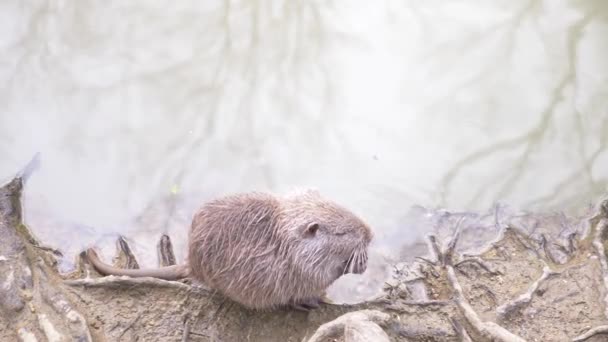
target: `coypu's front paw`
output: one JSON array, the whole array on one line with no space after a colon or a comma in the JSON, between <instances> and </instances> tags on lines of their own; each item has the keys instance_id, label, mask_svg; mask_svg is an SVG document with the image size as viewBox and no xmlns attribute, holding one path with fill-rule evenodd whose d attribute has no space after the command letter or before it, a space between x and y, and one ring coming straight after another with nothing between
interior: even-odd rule
<instances>
[{"instance_id":1,"label":"coypu's front paw","mask_svg":"<svg viewBox=\"0 0 608 342\"><path fill-rule=\"evenodd\" d=\"M309 312L310 310L319 308L322 301L319 297L314 297L303 300L300 300L297 304L293 304L292 307L293 308L300 311Z\"/></svg>"}]
</instances>

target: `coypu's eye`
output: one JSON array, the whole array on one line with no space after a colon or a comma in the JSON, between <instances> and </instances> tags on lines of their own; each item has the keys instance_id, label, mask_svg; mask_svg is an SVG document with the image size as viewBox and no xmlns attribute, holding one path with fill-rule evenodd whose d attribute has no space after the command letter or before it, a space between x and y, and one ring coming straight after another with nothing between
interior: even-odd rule
<instances>
[{"instance_id":1,"label":"coypu's eye","mask_svg":"<svg viewBox=\"0 0 608 342\"><path fill-rule=\"evenodd\" d=\"M336 236L342 236L348 234L345 232L338 232L340 233L335 233Z\"/></svg>"},{"instance_id":2,"label":"coypu's eye","mask_svg":"<svg viewBox=\"0 0 608 342\"><path fill-rule=\"evenodd\" d=\"M311 237L315 236L319 228L319 224L317 223L312 223L308 225L306 229L306 235L310 236Z\"/></svg>"}]
</instances>

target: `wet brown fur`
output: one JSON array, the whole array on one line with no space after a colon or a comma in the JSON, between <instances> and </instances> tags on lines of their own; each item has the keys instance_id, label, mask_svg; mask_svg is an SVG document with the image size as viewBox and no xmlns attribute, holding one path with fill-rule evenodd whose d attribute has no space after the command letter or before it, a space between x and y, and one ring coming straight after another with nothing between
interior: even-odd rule
<instances>
[{"instance_id":1,"label":"wet brown fur","mask_svg":"<svg viewBox=\"0 0 608 342\"><path fill-rule=\"evenodd\" d=\"M91 249L88 255L94 266L105 274L140 276L151 276L166 279L176 279L188 275L212 288L216 289L233 300L251 308L262 309L286 305L296 305L316 300L337 278L346 273L362 273L367 268L367 248L373 236L369 227L352 212L332 202L322 198L317 191L308 191L283 197L262 193L237 194L214 200L205 204L194 216L189 236L188 264L152 270L122 270L102 263Z\"/></svg>"}]
</instances>

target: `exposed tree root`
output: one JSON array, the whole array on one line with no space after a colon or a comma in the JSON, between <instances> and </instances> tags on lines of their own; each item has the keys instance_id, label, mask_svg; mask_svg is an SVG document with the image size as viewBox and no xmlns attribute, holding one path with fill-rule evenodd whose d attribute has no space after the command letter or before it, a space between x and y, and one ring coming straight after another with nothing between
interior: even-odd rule
<instances>
[{"instance_id":1,"label":"exposed tree root","mask_svg":"<svg viewBox=\"0 0 608 342\"><path fill-rule=\"evenodd\" d=\"M462 288L457 279L454 270L452 266L446 266L448 280L455 293L456 303L468 323L482 336L492 341L515 342L525 342L525 340L493 322L483 322L467 301L464 295Z\"/></svg>"},{"instance_id":2,"label":"exposed tree root","mask_svg":"<svg viewBox=\"0 0 608 342\"><path fill-rule=\"evenodd\" d=\"M190 330L191 330L190 323L189 319L186 319L184 323L182 337L181 341L183 342L187 342L189 340Z\"/></svg>"},{"instance_id":3,"label":"exposed tree root","mask_svg":"<svg viewBox=\"0 0 608 342\"><path fill-rule=\"evenodd\" d=\"M540 240L539 242L546 258L553 264L561 264L557 258L551 250L548 245L547 237L543 234L540 235Z\"/></svg>"},{"instance_id":4,"label":"exposed tree root","mask_svg":"<svg viewBox=\"0 0 608 342\"><path fill-rule=\"evenodd\" d=\"M472 341L466 330L456 319L453 318L450 320L453 327L462 342L472 342Z\"/></svg>"},{"instance_id":5,"label":"exposed tree root","mask_svg":"<svg viewBox=\"0 0 608 342\"><path fill-rule=\"evenodd\" d=\"M115 276L111 275L106 277L96 278L90 278L70 280L65 280L64 283L71 286L98 287L111 287L134 286L138 286L143 285L161 287L170 287L188 291L195 288L182 282L164 280L150 277L134 278L126 276Z\"/></svg>"},{"instance_id":6,"label":"exposed tree root","mask_svg":"<svg viewBox=\"0 0 608 342\"><path fill-rule=\"evenodd\" d=\"M387 305L388 308L391 308L401 306L439 306L448 305L452 302L443 300L398 300L387 298L381 298L365 302L369 304L374 304Z\"/></svg>"},{"instance_id":7,"label":"exposed tree root","mask_svg":"<svg viewBox=\"0 0 608 342\"><path fill-rule=\"evenodd\" d=\"M331 338L335 338L344 334L345 341L353 342L358 341L371 341L386 342L390 341L389 337L377 324L384 325L390 320L390 315L376 310L362 310L348 313L320 326L307 342L324 342Z\"/></svg>"},{"instance_id":8,"label":"exposed tree root","mask_svg":"<svg viewBox=\"0 0 608 342\"><path fill-rule=\"evenodd\" d=\"M436 238L434 235L430 235L427 237L429 244L429 248L431 253L436 261L437 262L432 262L425 259L419 258L417 259L420 259L424 261L426 261L431 265L443 264L442 263L442 253Z\"/></svg>"},{"instance_id":9,"label":"exposed tree root","mask_svg":"<svg viewBox=\"0 0 608 342\"><path fill-rule=\"evenodd\" d=\"M577 342L584 341L596 335L604 334L608 334L608 325L601 325L603 326L598 326L593 328L589 330L583 334L578 336L573 339L573 342Z\"/></svg>"},{"instance_id":10,"label":"exposed tree root","mask_svg":"<svg viewBox=\"0 0 608 342\"><path fill-rule=\"evenodd\" d=\"M547 265L543 269L543 273L540 278L533 283L526 292L515 299L499 306L496 310L499 320L503 319L513 311L518 309L522 306L530 303L534 294L538 291L540 284L552 276L559 274L559 273L552 271Z\"/></svg>"},{"instance_id":11,"label":"exposed tree root","mask_svg":"<svg viewBox=\"0 0 608 342\"><path fill-rule=\"evenodd\" d=\"M442 260L447 274L447 279L454 293L455 301L461 312L467 321L477 333L485 338L493 341L514 342L525 342L525 340L493 322L483 322L467 301L462 288L456 276L454 269L452 260L455 249L460 233L458 226L445 252L441 252L435 236L429 236L429 240L432 250L440 252L438 260Z\"/></svg>"},{"instance_id":12,"label":"exposed tree root","mask_svg":"<svg viewBox=\"0 0 608 342\"><path fill-rule=\"evenodd\" d=\"M396 301L394 300L390 300L383 304L384 310L400 313L408 312L411 310L407 309L413 307L425 308L430 311L436 310L444 306L452 304L450 301L434 300L423 301L407 300L400 300Z\"/></svg>"},{"instance_id":13,"label":"exposed tree root","mask_svg":"<svg viewBox=\"0 0 608 342\"><path fill-rule=\"evenodd\" d=\"M38 258L36 265L39 272L38 275L40 277L39 286L41 287L40 292L42 299L58 314L64 317L66 322L68 322L67 329L74 340L85 342L88 341L92 341L91 333L88 328L87 322L85 318L81 313L77 311L63 293L51 286L49 284L48 276L44 266L44 262L42 258Z\"/></svg>"},{"instance_id":14,"label":"exposed tree root","mask_svg":"<svg viewBox=\"0 0 608 342\"><path fill-rule=\"evenodd\" d=\"M439 300L428 300L424 301L412 300L406 300L404 301L397 301L396 304L406 306L440 306L449 305L451 301Z\"/></svg>"},{"instance_id":15,"label":"exposed tree root","mask_svg":"<svg viewBox=\"0 0 608 342\"><path fill-rule=\"evenodd\" d=\"M437 262L435 262L423 257L415 257L416 260L420 261L432 266L436 266L437 264Z\"/></svg>"},{"instance_id":16,"label":"exposed tree root","mask_svg":"<svg viewBox=\"0 0 608 342\"><path fill-rule=\"evenodd\" d=\"M593 242L595 248L599 258L601 266L602 272L602 278L605 288L608 289L608 261L606 260L606 256L603 242L603 238L605 231L608 227L608 223L606 218L602 218L597 225ZM603 301L605 305L605 309L604 313L607 318L608 316L608 294L605 294Z\"/></svg>"}]
</instances>

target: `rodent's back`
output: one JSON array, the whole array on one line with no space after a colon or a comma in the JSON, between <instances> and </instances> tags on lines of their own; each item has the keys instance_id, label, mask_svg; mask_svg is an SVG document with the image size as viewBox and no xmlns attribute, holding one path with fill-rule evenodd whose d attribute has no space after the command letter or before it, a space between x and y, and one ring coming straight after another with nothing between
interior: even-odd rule
<instances>
[{"instance_id":1,"label":"rodent's back","mask_svg":"<svg viewBox=\"0 0 608 342\"><path fill-rule=\"evenodd\" d=\"M287 252L289 241L280 228L281 212L279 200L271 195L254 193L230 196L212 201L204 205L194 216L190 233L188 262L193 277L222 292L226 295L250 307L259 308L281 304L289 300L291 290L284 288L293 274L294 270Z\"/></svg>"}]
</instances>

